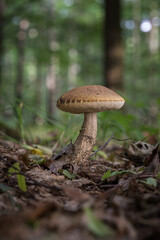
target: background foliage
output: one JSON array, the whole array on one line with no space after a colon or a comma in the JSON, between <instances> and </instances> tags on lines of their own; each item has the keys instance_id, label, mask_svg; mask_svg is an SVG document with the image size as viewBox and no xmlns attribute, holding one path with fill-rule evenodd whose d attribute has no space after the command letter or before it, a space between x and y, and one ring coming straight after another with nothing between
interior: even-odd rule
<instances>
[{"instance_id":1,"label":"background foliage","mask_svg":"<svg viewBox=\"0 0 160 240\"><path fill-rule=\"evenodd\" d=\"M8 0L6 1L1 1L2 32L0 42L1 48L0 91L0 119L2 132L7 128L19 130L22 139L27 138L35 142L42 138L44 143L54 143L58 138L59 144L64 144L68 141L75 138L75 130L78 133L82 116L75 116L65 113L56 110L56 99L64 92L70 88L87 84L104 84L103 68L104 52L103 32L104 32L104 0L90 0L86 1L70 0L62 0L58 1L50 0L28 0L14 1ZM123 92L118 91L126 98L126 106L122 111L105 113L98 114L98 138L104 141L113 131L116 137L132 137L136 140L139 140L150 134L156 134L157 139L159 136L159 131L160 117L159 113L160 101L159 90L160 72L159 63L160 54L159 50L160 8L158 0L153 0L151 5L149 1L137 0L123 0L121 3L121 20L120 24L122 29L124 73L123 74Z\"/></svg>"}]
</instances>

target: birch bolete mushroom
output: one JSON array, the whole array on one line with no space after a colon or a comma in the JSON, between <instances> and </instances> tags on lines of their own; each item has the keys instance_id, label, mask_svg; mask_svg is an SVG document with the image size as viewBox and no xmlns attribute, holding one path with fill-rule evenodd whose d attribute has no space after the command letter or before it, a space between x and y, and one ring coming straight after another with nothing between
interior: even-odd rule
<instances>
[{"instance_id":1,"label":"birch bolete mushroom","mask_svg":"<svg viewBox=\"0 0 160 240\"><path fill-rule=\"evenodd\" d=\"M75 88L70 90L65 93L59 98L57 102L57 106L60 110L71 113L76 114L84 114L84 121L78 137L73 146L72 153L67 156L72 162L77 163L83 163L89 156L94 146L96 141L97 129L97 112L101 112L111 110L115 110L120 109L123 105L125 101L123 98L111 90L103 86L97 85L89 85Z\"/></svg>"}]
</instances>

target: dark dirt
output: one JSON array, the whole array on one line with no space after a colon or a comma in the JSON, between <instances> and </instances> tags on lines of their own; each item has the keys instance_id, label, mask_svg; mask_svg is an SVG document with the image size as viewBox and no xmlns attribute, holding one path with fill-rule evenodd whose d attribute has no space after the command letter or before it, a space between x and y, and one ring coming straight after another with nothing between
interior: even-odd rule
<instances>
[{"instance_id":1,"label":"dark dirt","mask_svg":"<svg viewBox=\"0 0 160 240\"><path fill-rule=\"evenodd\" d=\"M57 240L93 240L97 239L120 240L160 240L160 176L159 149L158 145L149 147L139 142L135 144L132 143L127 149L119 146L110 148L110 151L105 150L109 159L95 158L90 158L84 166L78 166L62 161L54 160L50 168L51 161L49 156L42 156L47 160L40 163L35 162L36 153L31 155L30 151L23 148L19 145L1 140L0 141L0 239L5 240L48 240L52 239ZM17 173L25 177L25 182L27 187L27 191L20 190L17 180ZM11 174L8 173L10 167L14 168L14 163L19 163L20 170ZM102 176L107 172L113 174L102 180Z\"/></svg>"}]
</instances>

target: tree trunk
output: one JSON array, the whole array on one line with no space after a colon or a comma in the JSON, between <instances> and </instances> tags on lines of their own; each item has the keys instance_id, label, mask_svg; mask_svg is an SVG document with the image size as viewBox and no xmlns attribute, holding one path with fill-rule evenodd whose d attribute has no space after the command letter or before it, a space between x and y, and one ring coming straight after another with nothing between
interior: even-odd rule
<instances>
[{"instance_id":1,"label":"tree trunk","mask_svg":"<svg viewBox=\"0 0 160 240\"><path fill-rule=\"evenodd\" d=\"M16 89L15 95L16 97L16 102L22 99L23 93L23 89L24 73L24 63L25 47L25 32L21 31L20 31L17 38L17 49L18 53L17 66L17 72Z\"/></svg>"},{"instance_id":2,"label":"tree trunk","mask_svg":"<svg viewBox=\"0 0 160 240\"><path fill-rule=\"evenodd\" d=\"M120 16L120 0L106 0L105 3L105 17L104 38L104 47L105 51L104 68L104 81L105 79L104 85L105 85L110 88L115 89L122 89L123 85L122 77L123 69L123 63L122 61L123 53L121 41L121 37Z\"/></svg>"},{"instance_id":3,"label":"tree trunk","mask_svg":"<svg viewBox=\"0 0 160 240\"><path fill-rule=\"evenodd\" d=\"M56 100L55 99L56 82L55 72L54 69L54 65L50 66L46 81L47 90L48 94L48 99L46 100L48 100L47 104L48 108L47 110L49 114L51 117L51 119L54 115L55 111L55 104L54 104Z\"/></svg>"}]
</instances>

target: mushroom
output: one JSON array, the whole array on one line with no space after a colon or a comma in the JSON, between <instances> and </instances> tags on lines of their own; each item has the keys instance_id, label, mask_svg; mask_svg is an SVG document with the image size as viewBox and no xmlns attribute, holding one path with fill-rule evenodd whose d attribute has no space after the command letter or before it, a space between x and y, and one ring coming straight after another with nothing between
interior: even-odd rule
<instances>
[{"instance_id":1,"label":"mushroom","mask_svg":"<svg viewBox=\"0 0 160 240\"><path fill-rule=\"evenodd\" d=\"M123 105L125 101L123 98L111 90L103 86L97 85L88 85L85 86L74 88L69 91L65 93L59 98L57 102L57 106L60 110L71 113L76 114L80 114L84 113L84 121L78 137L73 145L71 153L66 153L66 159L71 161L75 163L83 163L89 156L94 146L96 141L97 129L97 112L102 112L104 111L120 109Z\"/></svg>"}]
</instances>

